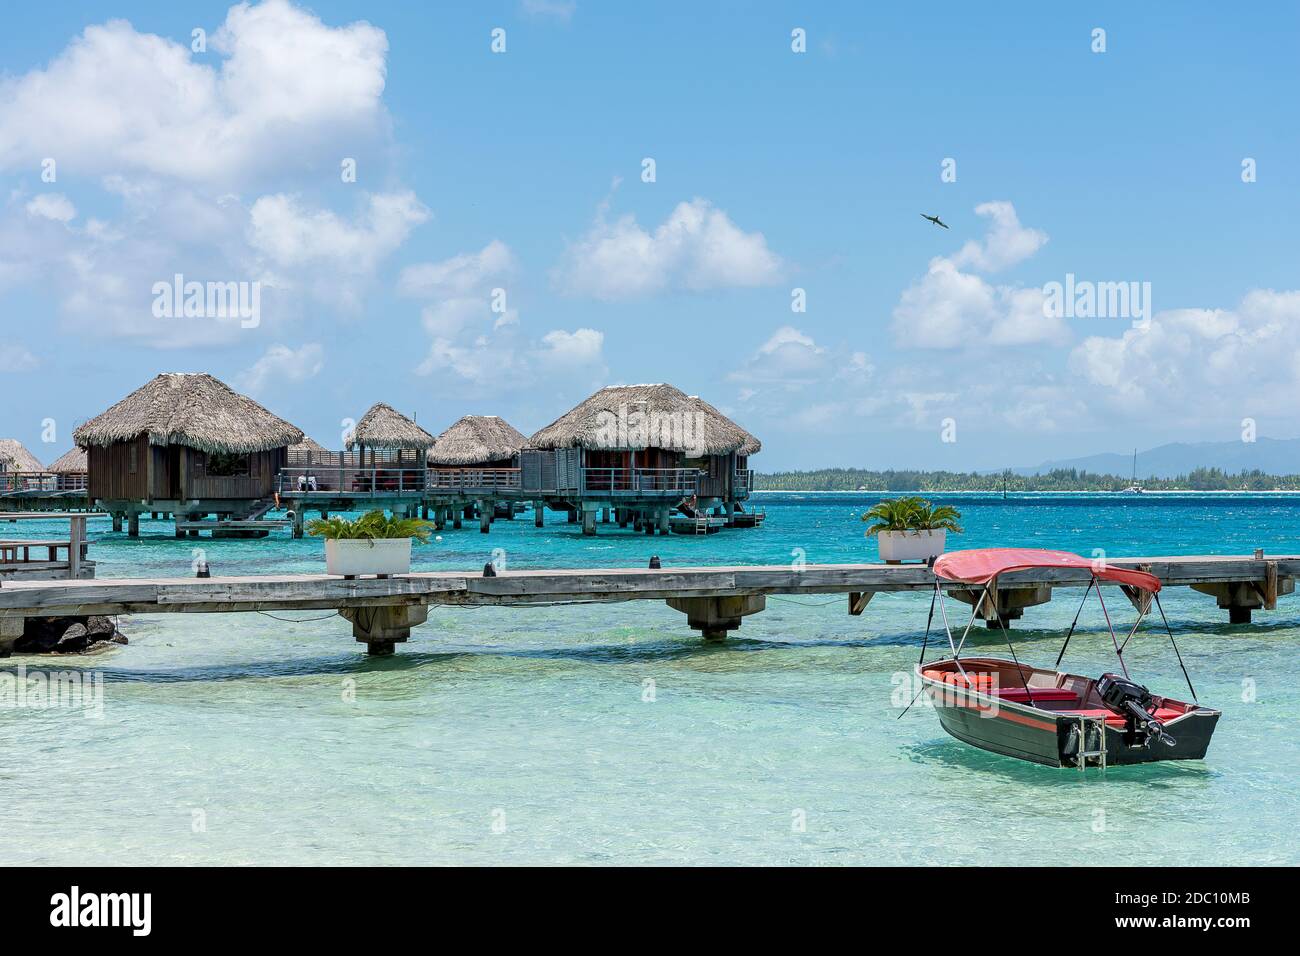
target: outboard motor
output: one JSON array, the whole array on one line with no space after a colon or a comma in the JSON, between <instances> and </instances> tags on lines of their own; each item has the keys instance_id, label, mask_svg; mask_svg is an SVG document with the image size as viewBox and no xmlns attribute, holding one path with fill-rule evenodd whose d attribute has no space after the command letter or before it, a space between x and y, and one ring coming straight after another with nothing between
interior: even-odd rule
<instances>
[{"instance_id":1,"label":"outboard motor","mask_svg":"<svg viewBox=\"0 0 1300 956\"><path fill-rule=\"evenodd\" d=\"M1141 740L1143 746L1149 748L1154 741L1158 740L1168 746L1174 746L1177 742L1165 732L1163 723L1155 718L1151 712L1154 708L1152 696L1147 688L1132 681L1107 672L1097 681L1096 689L1107 706L1126 717L1126 736L1133 741Z\"/></svg>"}]
</instances>

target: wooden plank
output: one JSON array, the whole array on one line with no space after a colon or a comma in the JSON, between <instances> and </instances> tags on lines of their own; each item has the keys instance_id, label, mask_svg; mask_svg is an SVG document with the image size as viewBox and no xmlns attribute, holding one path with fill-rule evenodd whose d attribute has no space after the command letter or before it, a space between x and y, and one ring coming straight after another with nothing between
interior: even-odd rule
<instances>
[{"instance_id":1,"label":"wooden plank","mask_svg":"<svg viewBox=\"0 0 1300 956\"><path fill-rule=\"evenodd\" d=\"M876 592L866 591L868 592L850 592L849 597L849 614L853 616L860 616L863 612Z\"/></svg>"},{"instance_id":2,"label":"wooden plank","mask_svg":"<svg viewBox=\"0 0 1300 956\"><path fill-rule=\"evenodd\" d=\"M933 589L935 579L924 565L812 565L799 569L783 565L649 569L564 569L509 571L493 577L442 572L410 574L394 578L346 580L326 575L282 575L193 578L48 581L11 581L0 592L0 617L42 613L137 612L199 612L254 609L320 608L413 603L492 605L660 600L672 597L720 597L741 595L843 593L855 595L852 606L865 607L871 595L880 591L901 592ZM1289 592L1293 578L1300 576L1300 557L1280 557L1263 562L1245 558L1213 557L1189 559L1142 559L1158 574L1162 564L1178 568L1180 583L1232 583L1257 585L1276 594ZM1066 569L1044 569L1040 572L1005 574L998 580L1001 589L1086 585L1088 572L1065 574ZM971 590L969 585L944 582L946 590Z\"/></svg>"}]
</instances>

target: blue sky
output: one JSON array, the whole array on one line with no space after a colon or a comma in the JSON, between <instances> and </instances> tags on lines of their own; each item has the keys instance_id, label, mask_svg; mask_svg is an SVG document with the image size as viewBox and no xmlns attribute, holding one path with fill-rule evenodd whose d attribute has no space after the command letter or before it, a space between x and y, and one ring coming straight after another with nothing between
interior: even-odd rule
<instances>
[{"instance_id":1,"label":"blue sky","mask_svg":"<svg viewBox=\"0 0 1300 956\"><path fill-rule=\"evenodd\" d=\"M710 399L763 439L762 469L831 465L993 468L1177 440L1236 440L1250 418L1261 436L1300 436L1300 288L1292 233L1300 204L1292 54L1300 13L1282 4L1246 17L1214 4L965 5L517 2L492 4L316 3L307 8L279 0L263 4L65 3L7 11L0 49L0 371L8 400L0 428L49 461L68 448L72 429L160 371L211 371L334 447L345 420L383 399L437 431L465 413L497 413L531 433L602 384L667 381ZM198 282L258 281L263 294L256 328L218 317L157 318L152 285L178 273ZM1082 281L1151 283L1148 315L1076 318L1047 317L1041 290L1071 273ZM356 182L341 180L342 159L357 160ZM806 30L806 53L791 51L793 29ZM505 53L491 52L493 29L505 29ZM206 30L207 50L191 51L193 29ZM792 289L804 289L807 311L792 312ZM56 159L56 181L42 181L43 159ZM1255 160L1256 182L1242 182L1243 159ZM1105 29L1105 52L1093 52L1093 29ZM642 181L643 159L655 160L655 182ZM956 161L956 181L940 181L947 158ZM937 212L949 231L920 219Z\"/></svg>"}]
</instances>

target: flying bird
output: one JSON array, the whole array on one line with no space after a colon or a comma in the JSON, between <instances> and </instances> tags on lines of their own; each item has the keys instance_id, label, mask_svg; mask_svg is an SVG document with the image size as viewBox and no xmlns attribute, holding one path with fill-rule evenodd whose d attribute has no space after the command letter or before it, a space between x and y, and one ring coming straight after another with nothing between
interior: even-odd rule
<instances>
[{"instance_id":1,"label":"flying bird","mask_svg":"<svg viewBox=\"0 0 1300 956\"><path fill-rule=\"evenodd\" d=\"M926 219L936 225L946 229L950 228L946 224L942 222L938 216L932 216L921 214L922 218Z\"/></svg>"}]
</instances>

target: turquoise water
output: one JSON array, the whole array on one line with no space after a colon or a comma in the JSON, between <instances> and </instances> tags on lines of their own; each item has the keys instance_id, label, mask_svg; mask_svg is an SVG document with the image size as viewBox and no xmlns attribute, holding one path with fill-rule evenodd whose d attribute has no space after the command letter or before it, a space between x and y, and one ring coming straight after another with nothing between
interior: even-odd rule
<instances>
[{"instance_id":1,"label":"turquoise water","mask_svg":"<svg viewBox=\"0 0 1300 956\"><path fill-rule=\"evenodd\" d=\"M70 709L0 710L1 864L312 863L946 863L1296 864L1300 853L1291 834L1297 814L1300 596L1287 596L1250 626L1229 627L1211 597L1173 588L1165 604L1201 700L1225 711L1206 761L1077 773L1028 765L967 747L943 734L933 713L918 707L899 720L897 678L917 661L929 599L922 595L878 595L860 618L847 616L844 598L773 599L723 646L703 646L677 611L652 603L529 609L436 609L393 658L368 659L342 619L324 612L226 615L122 617L131 645L88 657L13 657L5 666L102 671L104 716L91 720ZM540 531L527 514L484 535L469 526L415 550L420 569L478 569L500 547L508 567L642 567L656 553L666 566L876 560L856 517L877 495L756 495L769 514L765 527L699 538L646 536L604 525L593 540L554 514ZM1024 545L1123 555L1296 552L1300 498L1281 496L1148 496L948 496L964 511L966 531L952 547ZM168 522L144 522L142 539L130 540L94 520L92 553L102 576L188 576L195 542L174 539ZM199 541L215 574L324 570L320 541ZM1016 623L1017 650L1031 662L1051 664L1080 592L1068 590ZM1186 690L1166 638L1151 631L1127 655L1134 674L1158 692L1179 696ZM1076 672L1099 674L1115 665L1095 602L1065 661ZM6 525L4 535L48 536L52 526ZM999 654L1001 637L980 633L975 648ZM1116 594L1111 611L1131 623L1129 607Z\"/></svg>"}]
</instances>

